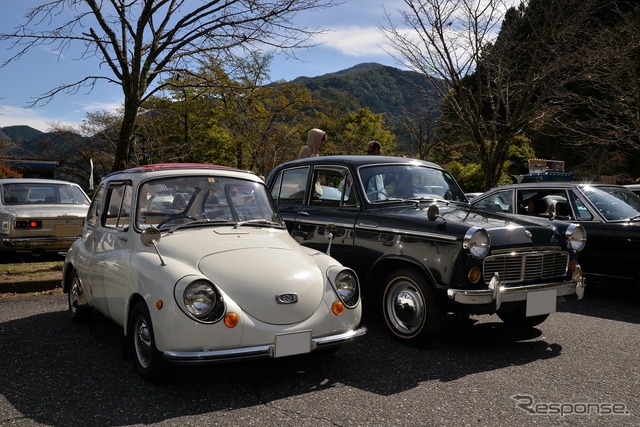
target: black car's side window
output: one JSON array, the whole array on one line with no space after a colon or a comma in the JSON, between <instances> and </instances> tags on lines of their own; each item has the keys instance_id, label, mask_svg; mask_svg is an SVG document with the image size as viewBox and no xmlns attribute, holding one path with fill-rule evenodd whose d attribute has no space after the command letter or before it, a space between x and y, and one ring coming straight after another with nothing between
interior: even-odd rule
<instances>
[{"instance_id":1,"label":"black car's side window","mask_svg":"<svg viewBox=\"0 0 640 427\"><path fill-rule=\"evenodd\" d=\"M305 197L309 171L309 167L301 167L303 168L288 169L281 172L275 179L271 190L271 194L274 200L279 204L298 205L302 205Z\"/></svg>"},{"instance_id":2,"label":"black car's side window","mask_svg":"<svg viewBox=\"0 0 640 427\"><path fill-rule=\"evenodd\" d=\"M350 205L352 206L357 205L357 199L356 190L353 186L353 179L347 168L341 167L332 167L330 168L319 168L314 170L314 193L310 204L313 205L338 207L339 206Z\"/></svg>"}]
</instances>

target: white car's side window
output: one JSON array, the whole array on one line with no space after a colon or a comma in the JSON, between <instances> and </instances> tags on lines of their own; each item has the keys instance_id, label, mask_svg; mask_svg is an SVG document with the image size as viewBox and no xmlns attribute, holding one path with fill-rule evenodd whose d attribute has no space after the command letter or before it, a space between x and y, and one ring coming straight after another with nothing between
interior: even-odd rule
<instances>
[{"instance_id":1,"label":"white car's side window","mask_svg":"<svg viewBox=\"0 0 640 427\"><path fill-rule=\"evenodd\" d=\"M130 223L132 199L132 186L128 183L120 183L118 184L110 185L107 190L106 199L107 210L104 216L103 226L111 228L122 229L126 229Z\"/></svg>"},{"instance_id":2,"label":"white car's side window","mask_svg":"<svg viewBox=\"0 0 640 427\"><path fill-rule=\"evenodd\" d=\"M101 210L102 202L104 194L104 187L100 187L96 193L94 197L88 212L87 219L87 224L91 226L97 226Z\"/></svg>"}]
</instances>

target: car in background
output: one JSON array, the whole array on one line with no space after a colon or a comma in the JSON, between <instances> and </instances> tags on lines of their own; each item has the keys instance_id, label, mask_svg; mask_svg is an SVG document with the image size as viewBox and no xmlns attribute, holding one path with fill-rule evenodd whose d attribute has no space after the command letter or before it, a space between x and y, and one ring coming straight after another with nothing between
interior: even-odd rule
<instances>
[{"instance_id":1,"label":"car in background","mask_svg":"<svg viewBox=\"0 0 640 427\"><path fill-rule=\"evenodd\" d=\"M559 226L471 208L466 197L452 175L434 163L415 159L381 156L322 156L291 161L278 166L268 175L266 182L291 235L301 244L320 251L330 250L333 257L355 270L361 281L365 314L380 315L392 337L402 343L417 345L426 343L443 331L447 313L476 314L497 314L504 321L516 327L528 328L540 324L555 310L557 301L583 297L584 285L577 257L585 242L585 233L581 226L569 223ZM324 198L327 186L340 192L340 197ZM329 242L325 238L326 233L334 237Z\"/></svg>"},{"instance_id":2,"label":"car in background","mask_svg":"<svg viewBox=\"0 0 640 427\"><path fill-rule=\"evenodd\" d=\"M624 186L634 193L640 196L640 184L630 184Z\"/></svg>"},{"instance_id":3,"label":"car in background","mask_svg":"<svg viewBox=\"0 0 640 427\"><path fill-rule=\"evenodd\" d=\"M89 204L89 198L78 184L66 181L45 179L15 178L13 179L0 179L0 247L3 252L8 253L28 254L38 256L47 253L64 253L81 234Z\"/></svg>"},{"instance_id":4,"label":"car in background","mask_svg":"<svg viewBox=\"0 0 640 427\"><path fill-rule=\"evenodd\" d=\"M492 189L481 196L471 201L472 206L486 211L516 214L526 217L534 217L543 218L555 224L564 223L574 223L582 225L587 230L588 242L579 257L588 284L632 286L640 291L640 265L638 261L640 254L640 198L629 189L619 185L555 182L553 183L533 183L506 185Z\"/></svg>"},{"instance_id":5,"label":"car in background","mask_svg":"<svg viewBox=\"0 0 640 427\"><path fill-rule=\"evenodd\" d=\"M482 192L468 192L466 193L465 194L465 198L466 196L468 200L470 200L482 194Z\"/></svg>"},{"instance_id":6,"label":"car in background","mask_svg":"<svg viewBox=\"0 0 640 427\"><path fill-rule=\"evenodd\" d=\"M164 164L137 167L107 175L95 192L82 235L69 249L63 269L63 291L68 294L68 306L71 320L85 322L94 308L123 328L128 354L132 355L140 375L147 380L162 376L166 364L199 364L261 358L277 358L323 350L331 351L367 331L361 324L360 286L356 274L323 252L301 246L289 235L261 179L250 172L209 165L189 164ZM181 209L165 196L168 192L185 199Z\"/></svg>"}]
</instances>

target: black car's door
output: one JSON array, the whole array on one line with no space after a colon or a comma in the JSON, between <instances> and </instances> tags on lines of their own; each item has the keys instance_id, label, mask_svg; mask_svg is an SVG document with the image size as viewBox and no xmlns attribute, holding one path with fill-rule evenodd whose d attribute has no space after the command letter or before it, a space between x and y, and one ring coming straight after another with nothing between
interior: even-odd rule
<instances>
[{"instance_id":1,"label":"black car's door","mask_svg":"<svg viewBox=\"0 0 640 427\"><path fill-rule=\"evenodd\" d=\"M330 240L326 237L327 227L332 234L330 254L344 265L351 265L353 254L353 235L354 225L360 211L359 197L353 184L352 175L346 167L342 166L323 165L312 168L305 167L282 171L273 181L271 192L292 236L303 245L325 252L329 249ZM282 196L290 188L297 190L288 198ZM304 175L305 183L300 182Z\"/></svg>"}]
</instances>

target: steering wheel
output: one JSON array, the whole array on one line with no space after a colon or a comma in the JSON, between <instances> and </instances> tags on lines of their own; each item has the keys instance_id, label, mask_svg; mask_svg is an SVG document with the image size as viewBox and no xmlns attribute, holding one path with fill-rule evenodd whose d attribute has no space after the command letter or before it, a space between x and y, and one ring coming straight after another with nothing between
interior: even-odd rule
<instances>
[{"instance_id":1,"label":"steering wheel","mask_svg":"<svg viewBox=\"0 0 640 427\"><path fill-rule=\"evenodd\" d=\"M171 222L178 219L182 219L186 218L194 221L198 220L196 218L190 215L182 214L183 215L178 215L170 217L158 223L156 227L160 228L165 224L169 222Z\"/></svg>"}]
</instances>

